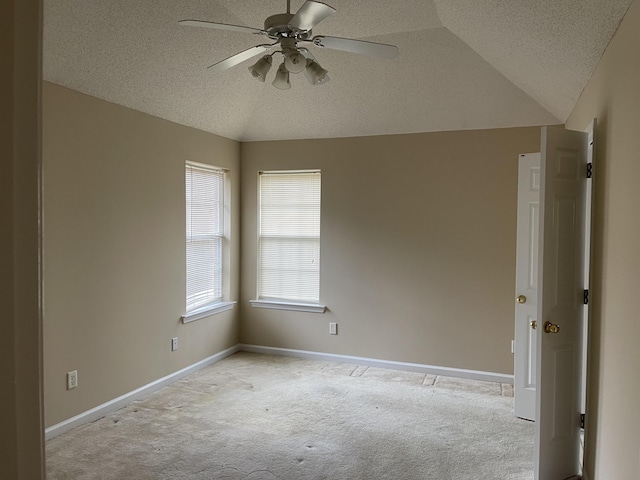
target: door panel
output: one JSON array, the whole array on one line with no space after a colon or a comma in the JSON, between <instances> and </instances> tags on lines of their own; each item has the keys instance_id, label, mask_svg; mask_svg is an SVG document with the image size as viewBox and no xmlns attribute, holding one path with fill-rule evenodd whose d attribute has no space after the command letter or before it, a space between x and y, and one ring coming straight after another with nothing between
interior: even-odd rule
<instances>
[{"instance_id":1,"label":"door panel","mask_svg":"<svg viewBox=\"0 0 640 480\"><path fill-rule=\"evenodd\" d=\"M523 295L527 298L524 303L515 302L515 325L514 408L516 416L530 420L535 420L537 348L537 330L532 327L537 320L538 265L539 255L539 215L540 179L540 153L520 155L519 161L516 274L516 297Z\"/></svg>"},{"instance_id":2,"label":"door panel","mask_svg":"<svg viewBox=\"0 0 640 480\"><path fill-rule=\"evenodd\" d=\"M568 478L579 473L580 391L581 334L583 309L585 201L587 150L587 133L570 131L555 127L543 127L542 132L541 159L540 233L539 284L538 310L537 365L538 380L536 403L536 479L541 480L556 480ZM551 328L545 329L545 323Z\"/></svg>"}]
</instances>

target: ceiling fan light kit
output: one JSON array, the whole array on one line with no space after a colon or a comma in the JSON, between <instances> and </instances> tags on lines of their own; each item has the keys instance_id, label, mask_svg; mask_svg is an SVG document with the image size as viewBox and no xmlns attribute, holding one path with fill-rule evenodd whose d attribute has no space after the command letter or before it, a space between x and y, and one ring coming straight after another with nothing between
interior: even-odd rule
<instances>
[{"instance_id":1,"label":"ceiling fan light kit","mask_svg":"<svg viewBox=\"0 0 640 480\"><path fill-rule=\"evenodd\" d=\"M293 47L287 47L283 48L284 64L287 70L291 73L301 73L306 67L306 58L297 48Z\"/></svg>"},{"instance_id":2,"label":"ceiling fan light kit","mask_svg":"<svg viewBox=\"0 0 640 480\"><path fill-rule=\"evenodd\" d=\"M208 67L211 72L223 71L268 50L280 44L281 49L265 55L248 69L252 75L261 82L265 82L268 73L272 65L272 55L279 52L283 57L283 62L279 67L272 85L280 89L290 89L289 73L300 73L304 71L307 79L313 86L329 82L328 71L321 67L307 48L297 45L301 43L309 43L321 48L327 48L390 59L396 57L399 52L396 46L353 39L325 36L312 37L312 28L334 13L335 9L323 3L312 0L306 0L295 14L290 14L290 0L287 0L287 13L271 15L265 20L263 29L196 20L182 20L177 23L181 25L235 31L267 36L276 43L257 45L236 54Z\"/></svg>"},{"instance_id":3,"label":"ceiling fan light kit","mask_svg":"<svg viewBox=\"0 0 640 480\"><path fill-rule=\"evenodd\" d=\"M272 57L269 55L265 55L260 59L252 66L248 67L248 69L255 78L262 82L265 82L266 76L271 68L272 64Z\"/></svg>"},{"instance_id":4,"label":"ceiling fan light kit","mask_svg":"<svg viewBox=\"0 0 640 480\"><path fill-rule=\"evenodd\" d=\"M307 80L313 85L318 85L323 84L329 81L328 72L324 69L315 61L311 59L307 59L307 67L305 73Z\"/></svg>"},{"instance_id":5,"label":"ceiling fan light kit","mask_svg":"<svg viewBox=\"0 0 640 480\"><path fill-rule=\"evenodd\" d=\"M289 78L289 72L286 67L284 63L282 63L277 70L275 78L272 84L275 87L282 90L291 89L291 84Z\"/></svg>"}]
</instances>

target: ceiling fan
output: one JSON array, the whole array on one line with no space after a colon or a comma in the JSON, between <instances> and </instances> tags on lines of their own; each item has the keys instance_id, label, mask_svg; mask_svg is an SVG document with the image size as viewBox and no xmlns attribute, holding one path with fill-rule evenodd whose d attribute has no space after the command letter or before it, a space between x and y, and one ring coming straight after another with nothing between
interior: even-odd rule
<instances>
[{"instance_id":1,"label":"ceiling fan","mask_svg":"<svg viewBox=\"0 0 640 480\"><path fill-rule=\"evenodd\" d=\"M319 85L329 81L328 72L320 66L305 44L310 44L320 47L385 58L395 58L399 52L396 46L353 39L319 35L312 37L312 28L337 11L328 5L314 0L307 0L295 14L290 13L290 0L287 0L287 12L270 16L265 20L263 29L199 20L180 20L179 25L236 31L266 36L275 43L257 45L227 58L208 67L211 72L223 71L268 50L278 46L282 48L262 57L248 69L256 79L263 82L272 65L272 58L275 53L280 53L283 57L283 62L279 67L272 85L284 90L290 88L289 73L304 73L311 85Z\"/></svg>"}]
</instances>

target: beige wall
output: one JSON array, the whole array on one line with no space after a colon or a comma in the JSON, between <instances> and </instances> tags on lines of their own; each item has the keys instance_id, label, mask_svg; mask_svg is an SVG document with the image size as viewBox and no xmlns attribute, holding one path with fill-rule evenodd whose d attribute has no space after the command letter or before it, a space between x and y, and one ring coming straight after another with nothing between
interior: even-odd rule
<instances>
[{"instance_id":1,"label":"beige wall","mask_svg":"<svg viewBox=\"0 0 640 480\"><path fill-rule=\"evenodd\" d=\"M241 341L246 343L511 374L514 358L509 350L514 328L515 249L518 153L539 151L540 128L522 128L305 141L242 143L242 266ZM298 169L318 168L322 169L321 260L321 301L329 307L325 315L253 308L247 302L256 296L256 234L257 175L259 170ZM328 322L338 322L339 336L329 336Z\"/></svg>"},{"instance_id":2,"label":"beige wall","mask_svg":"<svg viewBox=\"0 0 640 480\"><path fill-rule=\"evenodd\" d=\"M238 309L184 325L178 320L185 307L185 265L184 162L188 160L216 165L230 169L232 193L231 298L238 298L239 240L239 143L153 117L90 97L46 82L43 93L44 261L44 299L45 423L49 426L110 400L238 343ZM66 391L66 372L78 369L79 388ZM179 336L180 349L171 353L170 338Z\"/></svg>"},{"instance_id":3,"label":"beige wall","mask_svg":"<svg viewBox=\"0 0 640 480\"><path fill-rule=\"evenodd\" d=\"M638 407L640 396L640 350L638 346L640 335L637 301L640 280L640 1L635 0L567 122L567 127L582 131L595 116L598 121L596 138L595 223L593 310L588 416L587 467L591 480L637 480L640 476L640 411Z\"/></svg>"},{"instance_id":4,"label":"beige wall","mask_svg":"<svg viewBox=\"0 0 640 480\"><path fill-rule=\"evenodd\" d=\"M44 478L44 467L42 419L40 316L41 312L39 264L39 186L40 136L39 131L40 85L41 5L39 0L0 1L0 114L0 300L2 343L0 350L0 477L15 480L32 480Z\"/></svg>"}]
</instances>

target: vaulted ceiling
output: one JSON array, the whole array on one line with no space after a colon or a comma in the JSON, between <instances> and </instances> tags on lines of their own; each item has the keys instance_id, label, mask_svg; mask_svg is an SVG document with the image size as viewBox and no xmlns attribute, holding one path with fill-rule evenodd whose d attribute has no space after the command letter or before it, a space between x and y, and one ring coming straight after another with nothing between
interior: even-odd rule
<instances>
[{"instance_id":1,"label":"vaulted ceiling","mask_svg":"<svg viewBox=\"0 0 640 480\"><path fill-rule=\"evenodd\" d=\"M275 67L264 84L258 81L246 70L259 56L223 72L209 73L206 67L265 40L246 33L178 26L178 19L195 19L261 28L266 17L286 11L286 0L44 0L44 79L81 92L175 122L241 141L359 136L538 125L564 123L632 0L405 0L326 0L337 12L315 27L313 34L354 38L397 45L401 53L396 59L384 59L311 46L310 50L332 79L324 85L311 86L301 74L291 76L292 89L280 91L271 85ZM291 11L296 12L304 0L291 0Z\"/></svg>"}]
</instances>

